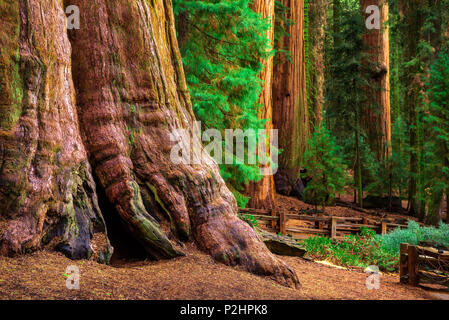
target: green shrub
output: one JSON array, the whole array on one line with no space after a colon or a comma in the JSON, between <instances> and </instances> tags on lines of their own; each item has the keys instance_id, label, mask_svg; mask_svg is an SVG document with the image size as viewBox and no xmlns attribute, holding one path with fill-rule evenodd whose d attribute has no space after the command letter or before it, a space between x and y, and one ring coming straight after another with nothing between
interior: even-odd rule
<instances>
[{"instance_id":1,"label":"green shrub","mask_svg":"<svg viewBox=\"0 0 449 320\"><path fill-rule=\"evenodd\" d=\"M399 261L399 257L383 249L382 244L382 239L375 236L375 232L367 228L362 228L360 234L356 235L351 235L345 236L344 240L339 242L335 242L331 239L327 237L316 236L303 241L302 244L305 245L308 255L319 258L325 259L335 264L343 266L356 266L365 268L371 265L377 265L380 270L393 271L397 268Z\"/></svg>"},{"instance_id":2,"label":"green shrub","mask_svg":"<svg viewBox=\"0 0 449 320\"><path fill-rule=\"evenodd\" d=\"M253 229L257 227L258 227L258 223L257 218L252 215L247 214L245 215L240 214L238 215L240 219L248 223Z\"/></svg>"},{"instance_id":3,"label":"green shrub","mask_svg":"<svg viewBox=\"0 0 449 320\"><path fill-rule=\"evenodd\" d=\"M393 254L399 255L401 243L406 243L416 245L421 241L433 242L437 245L449 246L449 225L442 223L440 224L439 228L432 227L420 227L418 223L414 221L408 221L408 229L397 229L388 234L377 237L381 239L383 249Z\"/></svg>"}]
</instances>

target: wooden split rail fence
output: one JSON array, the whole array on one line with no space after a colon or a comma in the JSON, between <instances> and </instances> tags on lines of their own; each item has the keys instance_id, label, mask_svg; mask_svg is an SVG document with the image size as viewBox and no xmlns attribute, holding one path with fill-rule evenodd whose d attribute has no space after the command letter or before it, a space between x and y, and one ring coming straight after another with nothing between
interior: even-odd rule
<instances>
[{"instance_id":1,"label":"wooden split rail fence","mask_svg":"<svg viewBox=\"0 0 449 320\"><path fill-rule=\"evenodd\" d=\"M421 283L433 284L437 284L445 286L449 286L449 251L444 251L429 247L416 246L402 243L400 249L400 283L407 283L413 286L417 286Z\"/></svg>"},{"instance_id":2,"label":"wooden split rail fence","mask_svg":"<svg viewBox=\"0 0 449 320\"><path fill-rule=\"evenodd\" d=\"M276 212L257 209L251 209L239 209L239 213L250 215L257 219L258 226L268 231L276 233L280 232L281 234L290 235L294 238L299 240L306 239L312 236L317 235L329 236L333 239L341 240L346 235L358 233L362 227L367 227L374 230L380 234L385 234L396 228L407 228L407 225L394 223L388 220L375 220L370 218L317 216L294 214L287 214L281 211L277 215ZM294 220L304 222L302 226L287 226L287 221Z\"/></svg>"}]
</instances>

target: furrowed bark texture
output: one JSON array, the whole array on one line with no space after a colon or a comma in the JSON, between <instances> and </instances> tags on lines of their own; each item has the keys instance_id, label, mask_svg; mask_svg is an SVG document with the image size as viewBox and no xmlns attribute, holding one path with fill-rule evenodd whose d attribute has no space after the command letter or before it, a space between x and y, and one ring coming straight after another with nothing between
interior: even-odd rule
<instances>
[{"instance_id":1,"label":"furrowed bark texture","mask_svg":"<svg viewBox=\"0 0 449 320\"><path fill-rule=\"evenodd\" d=\"M88 258L93 254L102 261L107 261L112 253L106 234L104 222L98 206L94 183L79 130L71 70L71 48L66 31L66 18L61 1L23 1L0 1L0 197L0 254L9 255L30 251L45 245L54 247L72 258Z\"/></svg>"},{"instance_id":2,"label":"furrowed bark texture","mask_svg":"<svg viewBox=\"0 0 449 320\"><path fill-rule=\"evenodd\" d=\"M251 182L248 187L248 192L250 199L247 206L251 208L273 210L275 207L275 191L274 176L271 174L265 174L259 182ZM265 127L266 132L269 133L273 129L272 116L273 118L272 99L272 88L273 66L273 58L264 60L264 69L261 74L260 77L263 82L263 89L260 98L260 102L263 106L259 113L259 118L267 120ZM263 18L270 18L271 27L267 34L267 36L273 44L274 40L274 0L255 0L252 4L252 9L256 12L260 13ZM268 156L270 156L270 141L267 141L267 146ZM265 165L265 169L271 171L269 165Z\"/></svg>"},{"instance_id":3,"label":"furrowed bark texture","mask_svg":"<svg viewBox=\"0 0 449 320\"><path fill-rule=\"evenodd\" d=\"M387 1L381 0L361 0L361 7L362 13L366 20L370 14L366 12L366 8L371 5L379 6L380 12L380 25L381 29L366 30L363 36L364 41L367 48L366 53L371 76L371 87L367 89L367 103L363 106L362 113L362 123L368 138L368 143L379 161L384 160L391 154L391 126L390 103L390 90L389 45L389 29L387 24L389 9Z\"/></svg>"},{"instance_id":4,"label":"furrowed bark texture","mask_svg":"<svg viewBox=\"0 0 449 320\"><path fill-rule=\"evenodd\" d=\"M279 193L289 195L294 187L299 181L299 175L301 166L301 162L310 133L310 129L306 90L306 73L304 47L304 0L281 0L282 4L290 9L289 19L294 21L294 24L285 28L291 37L283 37L280 46L290 51L292 62L288 61L285 56L281 56L278 64L274 67L273 88L273 122L274 128L279 130L279 148L283 150L279 157L279 168L275 176L276 189Z\"/></svg>"},{"instance_id":5,"label":"furrowed bark texture","mask_svg":"<svg viewBox=\"0 0 449 320\"><path fill-rule=\"evenodd\" d=\"M117 210L104 214L118 214L124 225L154 258L169 258L183 254L180 240L195 239L200 248L209 253L217 260L230 265L242 265L253 273L271 276L284 285L297 286L299 282L294 272L287 266L272 255L250 226L238 218L235 199L220 176L218 165L205 153L195 152L193 164L176 163L171 160L171 153L175 145L189 145L192 134L194 117L184 75L174 27L174 18L170 0L114 0L72 0L70 4L78 5L81 13L81 29L71 32L74 83L77 89L78 110L83 136L99 186L104 189L108 200Z\"/></svg>"}]
</instances>

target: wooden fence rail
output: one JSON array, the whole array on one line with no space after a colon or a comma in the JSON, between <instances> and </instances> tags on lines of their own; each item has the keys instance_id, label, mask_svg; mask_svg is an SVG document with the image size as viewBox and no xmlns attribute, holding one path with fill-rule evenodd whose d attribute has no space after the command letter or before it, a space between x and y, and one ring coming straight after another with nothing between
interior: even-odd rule
<instances>
[{"instance_id":1,"label":"wooden fence rail","mask_svg":"<svg viewBox=\"0 0 449 320\"><path fill-rule=\"evenodd\" d=\"M445 286L449 286L449 251L441 251L434 248L411 245L404 243L402 243L400 247L400 283L407 283L413 286L417 286L421 283L436 284Z\"/></svg>"},{"instance_id":2,"label":"wooden fence rail","mask_svg":"<svg viewBox=\"0 0 449 320\"><path fill-rule=\"evenodd\" d=\"M259 227L275 233L281 232L281 234L290 235L294 238L299 240L308 238L314 235L327 235L334 239L342 239L345 235L358 233L362 227L367 227L381 234L385 234L393 229L400 228L407 228L407 225L397 224L387 220L376 220L368 218L350 217L341 217L315 216L295 214L287 214L281 210L278 215L274 212L258 209L247 209L239 209L241 214L249 214L257 219ZM306 222L307 226L301 226L287 227L287 221L294 220Z\"/></svg>"}]
</instances>

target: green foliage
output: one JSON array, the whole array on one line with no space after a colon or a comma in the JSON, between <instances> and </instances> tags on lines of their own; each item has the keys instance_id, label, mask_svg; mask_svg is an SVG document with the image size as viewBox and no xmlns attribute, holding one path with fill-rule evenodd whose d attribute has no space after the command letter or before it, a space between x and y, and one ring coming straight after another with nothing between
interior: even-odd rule
<instances>
[{"instance_id":1,"label":"green foliage","mask_svg":"<svg viewBox=\"0 0 449 320\"><path fill-rule=\"evenodd\" d=\"M307 254L316 258L325 259L335 264L343 266L356 266L365 268L371 265L376 265L381 270L394 271L398 265L399 257L383 249L382 244L382 239L375 236L375 232L367 228L362 228L360 234L345 236L344 240L336 242L327 237L316 236L305 240L301 243L306 247Z\"/></svg>"},{"instance_id":2,"label":"green foliage","mask_svg":"<svg viewBox=\"0 0 449 320\"><path fill-rule=\"evenodd\" d=\"M424 122L427 128L427 138L425 142L424 152L425 172L424 170L425 184L427 190L426 194L430 196L434 194L440 194L439 199L441 200L444 191L449 191L449 51L440 53L438 57L430 69L430 74L426 84L427 90L426 95L429 102L427 106L428 109L424 118ZM426 198L427 202L432 201Z\"/></svg>"},{"instance_id":3,"label":"green foliage","mask_svg":"<svg viewBox=\"0 0 449 320\"><path fill-rule=\"evenodd\" d=\"M285 30L294 24L293 20L289 19L290 12L290 8L286 7L279 1L275 1L275 15L274 38L274 50L275 48L274 66L278 63L281 56L284 55L286 60L292 63L291 52L287 49L282 46L282 39L285 37L290 37L290 34Z\"/></svg>"},{"instance_id":4,"label":"green foliage","mask_svg":"<svg viewBox=\"0 0 449 320\"><path fill-rule=\"evenodd\" d=\"M258 223L257 218L256 218L252 215L247 214L245 215L240 214L238 215L240 219L248 223L253 229L258 227Z\"/></svg>"},{"instance_id":5,"label":"green foliage","mask_svg":"<svg viewBox=\"0 0 449 320\"><path fill-rule=\"evenodd\" d=\"M399 195L399 197L406 197L403 191L407 190L409 175L408 173L409 169L409 149L407 133L407 125L400 115L392 124L392 151L391 155L380 163L370 154L367 159L362 161L368 172L363 178L369 182L365 190L373 195L380 196L388 195L391 187L391 195ZM363 154L370 151L364 148L362 155L362 159L364 159Z\"/></svg>"},{"instance_id":6,"label":"green foliage","mask_svg":"<svg viewBox=\"0 0 449 320\"><path fill-rule=\"evenodd\" d=\"M408 221L408 229L396 229L385 235L377 237L382 240L382 248L386 251L392 254L399 255L400 251L400 243L407 243L413 245L418 245L420 241L429 241L434 243L437 245L449 246L449 225L442 223L440 224L439 228L432 227L420 227L420 225L414 221Z\"/></svg>"},{"instance_id":7,"label":"green foliage","mask_svg":"<svg viewBox=\"0 0 449 320\"><path fill-rule=\"evenodd\" d=\"M224 137L224 129L264 129L265 120L259 119L258 114L261 107L259 100L262 84L258 77L263 67L262 61L274 54L267 37L266 32L270 26L269 22L249 8L250 0L174 0L174 10L177 22L177 31L188 87L190 91L195 115L202 123L202 130L213 128L221 131ZM240 192L244 191L244 186L251 181L257 181L261 179L258 164L239 164L235 158L233 165L220 165L221 174L228 184L233 186L235 195L244 202Z\"/></svg>"},{"instance_id":8,"label":"green foliage","mask_svg":"<svg viewBox=\"0 0 449 320\"><path fill-rule=\"evenodd\" d=\"M339 16L334 19L338 25L333 34L333 46L327 50L327 55L326 59L329 65L329 71L326 78L326 89L325 94L327 110L325 119L329 127L336 138L339 145L345 145L352 136L354 140L353 149L345 150L347 155L351 157L350 167L354 168L354 185L358 191L359 197L359 205L362 205L363 183L362 174L365 168L361 158L361 149L364 135L361 126L361 106L365 104L367 99L366 95L367 89L373 85L369 75L369 66L365 63L364 42L362 36L366 28L357 3L353 1L342 1Z\"/></svg>"},{"instance_id":9,"label":"green foliage","mask_svg":"<svg viewBox=\"0 0 449 320\"><path fill-rule=\"evenodd\" d=\"M335 140L324 126L320 126L313 134L308 143L308 147L304 155L303 167L306 171L307 177L311 179L305 190L305 196L306 200L316 205L321 204L324 210L325 204L331 202L334 198L336 193L342 191L344 187L346 174L343 162L339 154L340 149L336 144Z\"/></svg>"}]
</instances>

